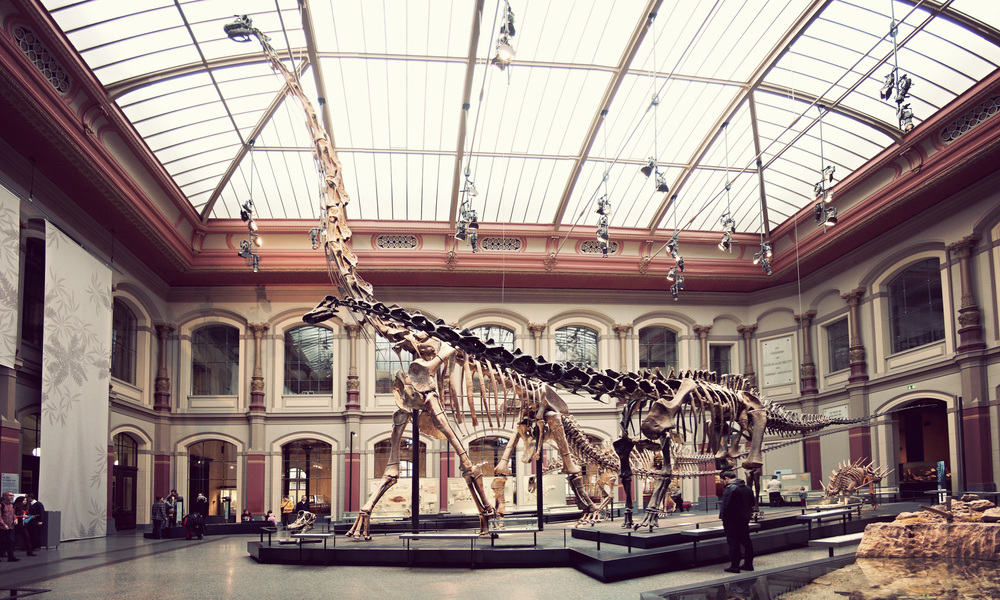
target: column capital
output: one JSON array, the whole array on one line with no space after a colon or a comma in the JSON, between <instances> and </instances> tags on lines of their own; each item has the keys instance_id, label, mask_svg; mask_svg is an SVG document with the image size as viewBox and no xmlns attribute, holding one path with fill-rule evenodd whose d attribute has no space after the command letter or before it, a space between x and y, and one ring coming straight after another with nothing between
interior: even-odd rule
<instances>
[{"instance_id":1,"label":"column capital","mask_svg":"<svg viewBox=\"0 0 1000 600\"><path fill-rule=\"evenodd\" d=\"M972 250L980 239L978 235L973 234L965 237L958 241L946 246L947 250L955 254L961 259L968 259L971 255Z\"/></svg>"},{"instance_id":2,"label":"column capital","mask_svg":"<svg viewBox=\"0 0 1000 600\"><path fill-rule=\"evenodd\" d=\"M694 325L692 330L699 334L699 337L703 339L707 336L708 332L712 329L713 325Z\"/></svg>"},{"instance_id":3,"label":"column capital","mask_svg":"<svg viewBox=\"0 0 1000 600\"><path fill-rule=\"evenodd\" d=\"M266 331L268 331L270 327L270 324L266 322L259 323L248 323L248 327L256 339L260 339Z\"/></svg>"},{"instance_id":4,"label":"column capital","mask_svg":"<svg viewBox=\"0 0 1000 600\"><path fill-rule=\"evenodd\" d=\"M162 322L154 323L154 325L157 332L158 337L162 338L166 338L171 333L176 330L175 326L171 324Z\"/></svg>"},{"instance_id":5,"label":"column capital","mask_svg":"<svg viewBox=\"0 0 1000 600\"><path fill-rule=\"evenodd\" d=\"M615 333L617 333L620 338L625 336L631 331L633 327L633 323L627 323L623 324L614 324L612 328Z\"/></svg>"},{"instance_id":6,"label":"column capital","mask_svg":"<svg viewBox=\"0 0 1000 600\"><path fill-rule=\"evenodd\" d=\"M547 324L529 323L528 325L528 329L533 335L538 336L547 328Z\"/></svg>"},{"instance_id":7,"label":"column capital","mask_svg":"<svg viewBox=\"0 0 1000 600\"><path fill-rule=\"evenodd\" d=\"M351 339L357 337L361 329L361 325L354 323L348 323L343 326L345 331L346 331Z\"/></svg>"},{"instance_id":8,"label":"column capital","mask_svg":"<svg viewBox=\"0 0 1000 600\"><path fill-rule=\"evenodd\" d=\"M757 324L750 324L746 325L741 325L737 327L737 331L744 336L745 339L749 339L753 334L757 328Z\"/></svg>"},{"instance_id":9,"label":"column capital","mask_svg":"<svg viewBox=\"0 0 1000 600\"><path fill-rule=\"evenodd\" d=\"M861 297L866 293L866 288L856 288L852 290L841 295L841 298L846 301L850 306L855 307L859 305Z\"/></svg>"},{"instance_id":10,"label":"column capital","mask_svg":"<svg viewBox=\"0 0 1000 600\"><path fill-rule=\"evenodd\" d=\"M802 322L804 327L808 327L811 322L817 315L817 311L813 310L810 310L802 314L794 315L794 319L798 322Z\"/></svg>"}]
</instances>

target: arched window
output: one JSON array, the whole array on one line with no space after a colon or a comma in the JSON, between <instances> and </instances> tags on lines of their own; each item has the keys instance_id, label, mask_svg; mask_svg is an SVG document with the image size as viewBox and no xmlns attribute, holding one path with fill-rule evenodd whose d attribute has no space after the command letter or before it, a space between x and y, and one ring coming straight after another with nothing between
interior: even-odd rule
<instances>
[{"instance_id":1,"label":"arched window","mask_svg":"<svg viewBox=\"0 0 1000 600\"><path fill-rule=\"evenodd\" d=\"M494 475L494 468L502 456L510 440L506 437L489 436L482 438L478 438L470 442L468 455L473 464L480 464L483 475L490 476ZM512 452L509 466L512 474L516 476L516 467L517 461L515 460L517 448L515 447Z\"/></svg>"},{"instance_id":2,"label":"arched window","mask_svg":"<svg viewBox=\"0 0 1000 600\"><path fill-rule=\"evenodd\" d=\"M392 377L397 369L406 372L413 357L410 352L403 351L398 356L392 349L392 344L381 337L377 337L375 342L376 356L375 364L376 372L376 393L391 393Z\"/></svg>"},{"instance_id":3,"label":"arched window","mask_svg":"<svg viewBox=\"0 0 1000 600\"><path fill-rule=\"evenodd\" d=\"M333 332L326 328L307 325L286 331L284 335L285 351L284 394L329 394L333 392L332 370L333 342Z\"/></svg>"},{"instance_id":4,"label":"arched window","mask_svg":"<svg viewBox=\"0 0 1000 600\"><path fill-rule=\"evenodd\" d=\"M470 330L484 342L492 340L496 344L500 345L512 352L515 350L514 341L514 334L513 330L501 326L493 325L485 325L473 328ZM473 373L473 379L474 391L478 394L481 390L481 379L478 373Z\"/></svg>"},{"instance_id":5,"label":"arched window","mask_svg":"<svg viewBox=\"0 0 1000 600\"><path fill-rule=\"evenodd\" d=\"M194 511L197 494L202 493L207 497L209 506L208 515L226 515L226 505L229 504L229 515L239 514L239 498L237 498L237 470L236 445L222 440L205 440L188 446L189 462L189 496L185 510Z\"/></svg>"},{"instance_id":6,"label":"arched window","mask_svg":"<svg viewBox=\"0 0 1000 600\"><path fill-rule=\"evenodd\" d=\"M21 331L22 341L39 347L42 346L45 285L45 239L29 237L26 240L26 251L23 275L23 297L21 309L22 326ZM16 290L14 298L16 301Z\"/></svg>"},{"instance_id":7,"label":"arched window","mask_svg":"<svg viewBox=\"0 0 1000 600\"><path fill-rule=\"evenodd\" d=\"M138 467L138 445L135 439L131 436L125 433L115 434L113 439L114 443L114 466L129 467Z\"/></svg>"},{"instance_id":8,"label":"arched window","mask_svg":"<svg viewBox=\"0 0 1000 600\"><path fill-rule=\"evenodd\" d=\"M127 382L135 385L135 376L137 347L137 333L136 326L137 320L132 310L121 300L115 299L113 304L112 337L111 375L116 378Z\"/></svg>"},{"instance_id":9,"label":"arched window","mask_svg":"<svg viewBox=\"0 0 1000 600\"><path fill-rule=\"evenodd\" d=\"M238 388L239 352L239 331L234 327L223 325L211 325L197 330L191 335L192 355L192 395L236 395Z\"/></svg>"},{"instance_id":10,"label":"arched window","mask_svg":"<svg viewBox=\"0 0 1000 600\"><path fill-rule=\"evenodd\" d=\"M316 440L307 439L294 441L282 447L282 492L297 502L306 496L309 506L309 510L315 514L330 514L332 499L332 450L330 444Z\"/></svg>"},{"instance_id":11,"label":"arched window","mask_svg":"<svg viewBox=\"0 0 1000 600\"><path fill-rule=\"evenodd\" d=\"M561 362L571 362L577 366L583 366L598 367L598 332L588 327L572 325L560 328L555 331L556 355L555 360Z\"/></svg>"},{"instance_id":12,"label":"arched window","mask_svg":"<svg viewBox=\"0 0 1000 600\"><path fill-rule=\"evenodd\" d=\"M20 490L24 493L33 493L37 494L41 447L40 414L26 414L19 416L21 440L21 467Z\"/></svg>"},{"instance_id":13,"label":"arched window","mask_svg":"<svg viewBox=\"0 0 1000 600\"><path fill-rule=\"evenodd\" d=\"M382 477L389 462L391 446L391 440L383 440L375 444L374 451L375 478ZM412 459L412 438L406 437L401 440L400 463L400 477L412 477L413 470ZM427 471L426 446L425 442L419 442L419 477L425 477Z\"/></svg>"},{"instance_id":14,"label":"arched window","mask_svg":"<svg viewBox=\"0 0 1000 600\"><path fill-rule=\"evenodd\" d=\"M651 370L658 368L665 376L671 368L677 370L677 335L673 330L662 326L651 326L639 329L639 368Z\"/></svg>"},{"instance_id":15,"label":"arched window","mask_svg":"<svg viewBox=\"0 0 1000 600\"><path fill-rule=\"evenodd\" d=\"M944 339L944 319L940 270L938 258L931 258L912 265L889 283L890 326L893 343L893 352L899 352Z\"/></svg>"}]
</instances>

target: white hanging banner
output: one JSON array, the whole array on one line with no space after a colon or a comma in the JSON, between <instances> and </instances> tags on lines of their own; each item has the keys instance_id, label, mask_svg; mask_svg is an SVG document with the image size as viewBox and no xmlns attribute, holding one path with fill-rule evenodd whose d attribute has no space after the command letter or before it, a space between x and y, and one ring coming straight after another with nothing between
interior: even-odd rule
<instances>
[{"instance_id":1,"label":"white hanging banner","mask_svg":"<svg viewBox=\"0 0 1000 600\"><path fill-rule=\"evenodd\" d=\"M17 331L19 267L19 216L20 200L4 187L0 185L0 365L13 369L15 356Z\"/></svg>"},{"instance_id":2,"label":"white hanging banner","mask_svg":"<svg viewBox=\"0 0 1000 600\"><path fill-rule=\"evenodd\" d=\"M47 223L44 332L43 337L41 439L39 498L48 510L61 511L61 541L105 536L107 530L108 492L107 482L108 472L109 377L112 305L110 269L53 226Z\"/></svg>"}]
</instances>

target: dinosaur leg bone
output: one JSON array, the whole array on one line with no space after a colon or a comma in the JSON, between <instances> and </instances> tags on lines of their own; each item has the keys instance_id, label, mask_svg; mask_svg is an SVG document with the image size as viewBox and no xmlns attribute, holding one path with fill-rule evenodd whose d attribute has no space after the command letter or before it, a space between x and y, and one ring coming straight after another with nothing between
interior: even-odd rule
<instances>
[{"instance_id":1,"label":"dinosaur leg bone","mask_svg":"<svg viewBox=\"0 0 1000 600\"><path fill-rule=\"evenodd\" d=\"M398 480L401 442L405 427L410 418L410 413L398 409L393 416L393 427L391 435L389 461L385 470L380 488L374 492L360 510L355 522L346 535L358 539L372 540L369 531L370 517L373 510L381 498Z\"/></svg>"}]
</instances>

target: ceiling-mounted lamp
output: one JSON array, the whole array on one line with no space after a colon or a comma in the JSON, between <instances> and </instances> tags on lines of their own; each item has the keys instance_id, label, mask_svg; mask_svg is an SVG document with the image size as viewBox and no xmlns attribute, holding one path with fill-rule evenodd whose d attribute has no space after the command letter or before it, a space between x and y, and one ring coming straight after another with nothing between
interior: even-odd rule
<instances>
[{"instance_id":1,"label":"ceiling-mounted lamp","mask_svg":"<svg viewBox=\"0 0 1000 600\"><path fill-rule=\"evenodd\" d=\"M259 262L259 255L252 251L250 240L242 240L240 244L240 251L238 252L238 256L247 260L249 266L251 266L254 273L258 272Z\"/></svg>"},{"instance_id":2,"label":"ceiling-mounted lamp","mask_svg":"<svg viewBox=\"0 0 1000 600\"><path fill-rule=\"evenodd\" d=\"M772 256L771 246L769 242L762 242L760 249L753 257L753 265L761 265L762 271L769 276L771 272L770 260Z\"/></svg>"},{"instance_id":3,"label":"ceiling-mounted lamp","mask_svg":"<svg viewBox=\"0 0 1000 600\"><path fill-rule=\"evenodd\" d=\"M640 168L640 172L647 178L656 170L656 162L654 157L650 157L648 163L644 166Z\"/></svg>"},{"instance_id":4,"label":"ceiling-mounted lamp","mask_svg":"<svg viewBox=\"0 0 1000 600\"><path fill-rule=\"evenodd\" d=\"M724 231L722 239L718 245L719 249L723 251L727 251L732 252L732 245L733 243L730 231Z\"/></svg>"},{"instance_id":5,"label":"ceiling-mounted lamp","mask_svg":"<svg viewBox=\"0 0 1000 600\"><path fill-rule=\"evenodd\" d=\"M607 258L610 243L609 234L609 221L607 216L602 214L599 219L598 223L596 236L601 248L604 258Z\"/></svg>"},{"instance_id":6,"label":"ceiling-mounted lamp","mask_svg":"<svg viewBox=\"0 0 1000 600\"><path fill-rule=\"evenodd\" d=\"M254 246L259 247L263 246L262 245L262 238L261 236L254 233L255 234L251 234L251 240Z\"/></svg>"},{"instance_id":7,"label":"ceiling-mounted lamp","mask_svg":"<svg viewBox=\"0 0 1000 600\"><path fill-rule=\"evenodd\" d=\"M909 91L914 82L908 75L901 73L898 64L898 44L897 40L898 26L894 14L894 3L890 0L891 24L889 34L892 40L893 48L893 66L889 73L885 76L883 85L878 93L881 100L887 101L891 98L897 105L896 113L899 129L905 133L913 129L913 114L910 104L905 102L910 96Z\"/></svg>"},{"instance_id":8,"label":"ceiling-mounted lamp","mask_svg":"<svg viewBox=\"0 0 1000 600\"><path fill-rule=\"evenodd\" d=\"M824 228L836 225L838 220L837 217L838 211L836 207L826 206L821 200L814 205L814 219L817 224L824 226Z\"/></svg>"},{"instance_id":9,"label":"ceiling-mounted lamp","mask_svg":"<svg viewBox=\"0 0 1000 600\"><path fill-rule=\"evenodd\" d=\"M677 266L672 266L669 270L667 276L667 280L672 282L675 281L676 277L678 273L678 269Z\"/></svg>"},{"instance_id":10,"label":"ceiling-mounted lamp","mask_svg":"<svg viewBox=\"0 0 1000 600\"><path fill-rule=\"evenodd\" d=\"M670 192L666 182L666 178L657 167L655 180L656 186L656 191L658 192L665 193Z\"/></svg>"},{"instance_id":11,"label":"ceiling-mounted lamp","mask_svg":"<svg viewBox=\"0 0 1000 600\"><path fill-rule=\"evenodd\" d=\"M604 216L609 216L611 213L611 204L606 195L600 198L598 202L597 208L595 212L599 215Z\"/></svg>"},{"instance_id":12,"label":"ceiling-mounted lamp","mask_svg":"<svg viewBox=\"0 0 1000 600\"><path fill-rule=\"evenodd\" d=\"M516 33L514 26L514 16L511 8L509 2L505 2L506 6L506 12L496 47L496 53L491 63L502 71L514 60L516 53L510 42L510 38L514 37Z\"/></svg>"},{"instance_id":13,"label":"ceiling-mounted lamp","mask_svg":"<svg viewBox=\"0 0 1000 600\"><path fill-rule=\"evenodd\" d=\"M675 302L679 300L679 292L684 289L684 277L679 274L675 275L676 279L669 289Z\"/></svg>"}]
</instances>

